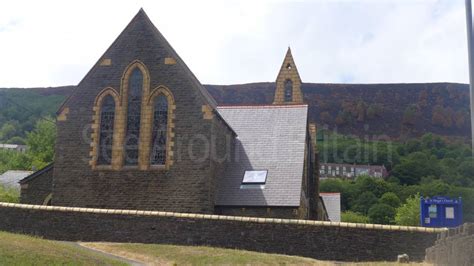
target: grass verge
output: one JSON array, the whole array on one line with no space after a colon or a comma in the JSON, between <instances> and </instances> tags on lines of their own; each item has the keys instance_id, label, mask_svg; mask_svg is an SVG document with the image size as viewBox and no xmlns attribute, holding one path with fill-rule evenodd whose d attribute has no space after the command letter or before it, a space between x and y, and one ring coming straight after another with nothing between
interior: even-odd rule
<instances>
[{"instance_id":1,"label":"grass verge","mask_svg":"<svg viewBox=\"0 0 474 266\"><path fill-rule=\"evenodd\" d=\"M0 265L128 265L117 260L112 259L92 251L84 250L83 248L62 242L46 240L40 238L17 234L13 234L4 232L0 232Z\"/></svg>"},{"instance_id":2,"label":"grass verge","mask_svg":"<svg viewBox=\"0 0 474 266\"><path fill-rule=\"evenodd\" d=\"M93 243L81 243L81 245L115 255L133 260L142 262L148 265L313 265L320 266L339 265L370 266L381 265L385 266L406 265L429 265L420 263L402 264L387 262L353 263L338 263L327 261L322 261L301 257L261 253L248 251L207 247L182 246L155 244L133 244L111 243L101 243L95 242Z\"/></svg>"}]
</instances>

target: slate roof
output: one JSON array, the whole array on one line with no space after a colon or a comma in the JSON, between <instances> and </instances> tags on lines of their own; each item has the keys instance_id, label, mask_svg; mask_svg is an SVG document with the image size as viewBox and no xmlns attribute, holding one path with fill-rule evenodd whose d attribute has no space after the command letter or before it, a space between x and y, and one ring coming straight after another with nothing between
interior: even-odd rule
<instances>
[{"instance_id":1,"label":"slate roof","mask_svg":"<svg viewBox=\"0 0 474 266\"><path fill-rule=\"evenodd\" d=\"M300 201L304 162L305 143L307 131L307 121L308 105L270 105L268 106L220 106L216 109L237 134L235 147L238 158L227 164L223 176L218 176L218 187L216 201L216 205L223 206L300 206ZM255 187L251 188L240 188L246 170L269 170L264 188Z\"/></svg>"},{"instance_id":2,"label":"slate roof","mask_svg":"<svg viewBox=\"0 0 474 266\"><path fill-rule=\"evenodd\" d=\"M32 173L32 171L11 170L9 170L0 175L0 184L6 187L15 188L20 188L19 181L26 177Z\"/></svg>"},{"instance_id":3,"label":"slate roof","mask_svg":"<svg viewBox=\"0 0 474 266\"><path fill-rule=\"evenodd\" d=\"M333 222L340 222L341 220L341 200L340 193L320 193L320 195L324 202L328 216L329 220Z\"/></svg>"}]
</instances>

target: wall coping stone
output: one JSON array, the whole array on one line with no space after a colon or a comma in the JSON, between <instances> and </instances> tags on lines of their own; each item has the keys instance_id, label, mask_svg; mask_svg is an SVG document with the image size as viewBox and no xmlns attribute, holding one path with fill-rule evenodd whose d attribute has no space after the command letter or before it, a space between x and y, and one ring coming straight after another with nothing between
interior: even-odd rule
<instances>
[{"instance_id":1,"label":"wall coping stone","mask_svg":"<svg viewBox=\"0 0 474 266\"><path fill-rule=\"evenodd\" d=\"M224 220L250 223L264 223L287 224L297 224L313 226L340 227L369 229L395 231L421 232L428 233L436 233L447 232L448 228L433 228L409 226L370 224L364 224L340 222L320 221L293 219L285 219L265 218L253 217L231 216L207 214L183 213L156 211L132 210L108 209L74 207L56 206L49 206L26 204L0 202L0 208L13 208L37 210L46 211L75 212L97 214L127 215L146 216L171 217L189 219Z\"/></svg>"}]
</instances>

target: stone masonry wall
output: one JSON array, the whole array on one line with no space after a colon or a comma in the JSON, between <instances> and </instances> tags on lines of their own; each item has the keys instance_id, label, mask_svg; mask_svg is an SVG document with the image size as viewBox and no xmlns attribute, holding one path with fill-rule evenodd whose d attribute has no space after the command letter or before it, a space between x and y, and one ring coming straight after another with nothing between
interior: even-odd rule
<instances>
[{"instance_id":1,"label":"stone masonry wall","mask_svg":"<svg viewBox=\"0 0 474 266\"><path fill-rule=\"evenodd\" d=\"M48 170L42 173L38 176L28 181L24 184L21 184L21 195L20 202L27 204L36 204L41 205L45 202L46 198L50 195L52 191L53 173L53 167L50 167Z\"/></svg>"},{"instance_id":2,"label":"stone masonry wall","mask_svg":"<svg viewBox=\"0 0 474 266\"><path fill-rule=\"evenodd\" d=\"M243 216L252 217L277 218L294 219L298 219L300 215L298 207L257 207L247 206L243 207L235 206L215 206L215 213L219 215Z\"/></svg>"},{"instance_id":3,"label":"stone masonry wall","mask_svg":"<svg viewBox=\"0 0 474 266\"><path fill-rule=\"evenodd\" d=\"M427 249L426 252L426 261L438 265L445 265L468 266L474 265L474 224L470 223L448 231L442 232L439 234L434 246Z\"/></svg>"},{"instance_id":4,"label":"stone masonry wall","mask_svg":"<svg viewBox=\"0 0 474 266\"><path fill-rule=\"evenodd\" d=\"M0 203L0 230L36 235L50 239L74 241L99 241L122 242L160 243L183 245L205 245L215 247L232 248L262 252L295 255L325 260L348 261L395 261L398 254L407 253L414 260L423 260L426 248L432 245L436 239L436 233L442 229L340 223L300 220L272 219L196 214L127 210L115 210L27 205L8 203Z\"/></svg>"}]
</instances>

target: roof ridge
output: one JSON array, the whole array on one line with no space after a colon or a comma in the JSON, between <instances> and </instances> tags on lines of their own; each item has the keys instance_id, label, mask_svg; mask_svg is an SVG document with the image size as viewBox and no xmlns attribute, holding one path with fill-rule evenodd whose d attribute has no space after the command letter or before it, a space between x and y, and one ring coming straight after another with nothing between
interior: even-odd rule
<instances>
[{"instance_id":1,"label":"roof ridge","mask_svg":"<svg viewBox=\"0 0 474 266\"><path fill-rule=\"evenodd\" d=\"M176 60L185 73L197 87L201 94L203 98L204 102L208 103L214 111L216 109L217 103L213 97L209 93L183 61L178 54L171 45L152 22L142 7L140 9L137 13L127 25L120 33L87 73L75 87L72 92L63 102L56 113L59 114L65 106L70 99L74 96L78 89L84 81L92 74L97 70L97 67L106 54L113 48L127 30L135 23L140 19L146 24L157 39L163 46Z\"/></svg>"},{"instance_id":2,"label":"roof ridge","mask_svg":"<svg viewBox=\"0 0 474 266\"><path fill-rule=\"evenodd\" d=\"M18 183L22 184L31 180L39 176L43 173L49 170L54 167L54 162L51 162L51 163L40 169L41 170L36 171L22 179L18 182Z\"/></svg>"},{"instance_id":3,"label":"roof ridge","mask_svg":"<svg viewBox=\"0 0 474 266\"><path fill-rule=\"evenodd\" d=\"M272 105L268 104L270 105L219 105L218 104L217 109L260 109L269 108L267 109L276 108L283 108L281 109L288 108L295 108L308 107L308 104L278 104Z\"/></svg>"},{"instance_id":4,"label":"roof ridge","mask_svg":"<svg viewBox=\"0 0 474 266\"><path fill-rule=\"evenodd\" d=\"M170 52L175 58L177 62L183 69L185 73L192 81L197 86L203 97L205 101L209 103L214 110L217 105L217 103L207 90L189 68L176 51L173 47L167 40L164 36L153 23L148 16L144 10L140 10L139 13L141 12L145 17L145 21L151 28L160 40L164 43L164 48Z\"/></svg>"},{"instance_id":5,"label":"roof ridge","mask_svg":"<svg viewBox=\"0 0 474 266\"><path fill-rule=\"evenodd\" d=\"M112 48L118 41L123 34L132 24L138 17L139 15L143 15L147 16L142 7L138 12L126 26L118 35L105 51L102 54L95 63L84 76L77 85L74 86L74 88L71 93L62 103L56 112L56 116L60 113L67 103L74 95L77 91L80 86L87 78L89 76L97 70L97 67L103 58Z\"/></svg>"}]
</instances>

